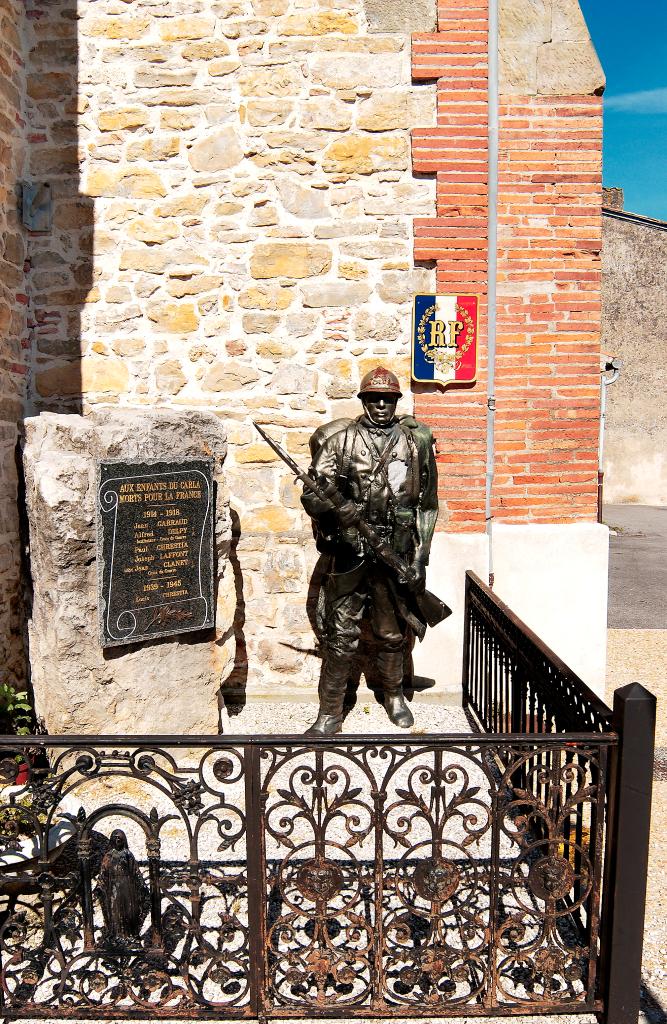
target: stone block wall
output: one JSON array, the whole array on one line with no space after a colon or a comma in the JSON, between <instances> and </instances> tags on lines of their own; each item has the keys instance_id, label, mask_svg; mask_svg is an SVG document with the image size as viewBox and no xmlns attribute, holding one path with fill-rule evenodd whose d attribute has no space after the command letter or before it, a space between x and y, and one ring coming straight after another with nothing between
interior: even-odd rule
<instances>
[{"instance_id":1,"label":"stone block wall","mask_svg":"<svg viewBox=\"0 0 667 1024\"><path fill-rule=\"evenodd\" d=\"M92 199L80 192L80 154L79 111L87 104L78 87L81 72L79 30L76 0L33 0L25 26L25 45L27 69L28 171L32 181L50 183L53 206L53 225L51 231L29 238L29 270L26 286L30 301L32 356L30 392L34 408L48 407L58 411L80 412L84 390L93 384L101 369L96 362L82 363L82 310L99 295L91 285L97 252L104 252L104 238L95 235ZM108 378L114 382L114 369L110 364Z\"/></svg>"},{"instance_id":2,"label":"stone block wall","mask_svg":"<svg viewBox=\"0 0 667 1024\"><path fill-rule=\"evenodd\" d=\"M235 565L230 559L231 523L223 465L227 449L224 426L216 415L191 411L186 420L173 410L141 412L105 407L86 416L45 413L26 419L24 455L34 589L30 631L30 658L36 714L49 733L215 734L219 728L219 686L230 675L234 661ZM96 462L120 458L139 461L184 460L211 456L215 497L213 515L216 628L105 649L99 643L96 507L99 503Z\"/></svg>"},{"instance_id":3,"label":"stone block wall","mask_svg":"<svg viewBox=\"0 0 667 1024\"><path fill-rule=\"evenodd\" d=\"M414 290L431 284L432 276L412 268L410 217L433 206L433 187L411 178L408 125L432 118L433 89L411 87L408 36L368 33L362 2L340 11L322 3L309 12L284 0L221 3L201 0L193 5L137 3L125 15L95 3L84 4L78 24L78 115L68 117L78 139L83 193L94 207L94 242L87 222L78 235L51 239L51 277L35 282L35 304L59 325L36 353L35 388L41 408L57 408L80 395L83 407L100 403L205 405L246 422L253 407L284 409L290 428L308 427L289 411L325 415L354 394L358 377L349 358L400 357L406 380L409 301ZM57 173L76 155L47 128L34 147L33 166ZM57 39L70 13L66 6L45 6L39 29ZM64 118L74 103L49 97L49 110ZM57 47L49 46L50 64L39 80L56 75ZM72 86L57 80L61 98Z\"/></svg>"},{"instance_id":4,"label":"stone block wall","mask_svg":"<svg viewBox=\"0 0 667 1024\"><path fill-rule=\"evenodd\" d=\"M2 667L0 678L20 688L25 683L26 671L23 639L22 588L20 573L20 551L16 447L26 394L29 351L24 273L25 243L18 213L18 184L23 176L25 155L24 108L25 80L21 36L24 8L22 4L6 0L0 7L0 404L0 663Z\"/></svg>"},{"instance_id":5,"label":"stone block wall","mask_svg":"<svg viewBox=\"0 0 667 1024\"><path fill-rule=\"evenodd\" d=\"M434 211L435 182L413 176L409 127L434 121L435 87L411 82L409 32L381 31L389 12L373 8L370 24L364 3L302 5L296 0L195 0L194 4L137 2L129 9L113 4L85 3L79 9L77 66L74 62L71 0L43 6L32 43L32 101L42 134L32 143L33 166L56 176L58 229L39 244L40 277L33 272L33 301L44 330L35 347L34 388L38 408L57 410L105 405L213 409L227 427L229 450L226 468L242 583L237 620L237 669L229 686L273 691L276 685L312 685L319 671L304 599L316 555L292 479L251 426L254 418L307 465L307 438L317 424L356 411L359 376L381 361L402 377L410 411L409 358L412 295L434 288L434 272L413 262L413 217ZM81 174L73 165L76 141Z\"/></svg>"}]
</instances>

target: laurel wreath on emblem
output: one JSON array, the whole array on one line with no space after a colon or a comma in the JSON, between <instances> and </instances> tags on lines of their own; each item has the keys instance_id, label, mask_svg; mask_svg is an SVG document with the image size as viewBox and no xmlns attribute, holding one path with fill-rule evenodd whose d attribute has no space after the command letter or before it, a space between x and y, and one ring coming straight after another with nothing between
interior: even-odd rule
<instances>
[{"instance_id":1,"label":"laurel wreath on emblem","mask_svg":"<svg viewBox=\"0 0 667 1024\"><path fill-rule=\"evenodd\" d=\"M426 309L419 322L417 330L417 339L425 358L428 363L433 363L439 370L451 370L451 360L448 354L448 349L426 339L426 328L436 309L435 303ZM456 345L456 354L454 366L456 371L460 368L462 356L468 351L474 339L474 321L468 310L458 303L456 309L458 319L463 322L465 339L462 345Z\"/></svg>"}]
</instances>

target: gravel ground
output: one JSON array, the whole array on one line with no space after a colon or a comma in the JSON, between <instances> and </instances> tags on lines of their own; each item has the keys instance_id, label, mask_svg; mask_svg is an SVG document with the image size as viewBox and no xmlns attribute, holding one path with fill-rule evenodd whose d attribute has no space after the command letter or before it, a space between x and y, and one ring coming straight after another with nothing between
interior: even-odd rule
<instances>
[{"instance_id":1,"label":"gravel ground","mask_svg":"<svg viewBox=\"0 0 667 1024\"><path fill-rule=\"evenodd\" d=\"M639 629L608 629L606 698L611 707L614 690L630 682L640 682L657 697L656 747L660 750L667 749L667 630Z\"/></svg>"},{"instance_id":2,"label":"gravel ground","mask_svg":"<svg viewBox=\"0 0 667 1024\"><path fill-rule=\"evenodd\" d=\"M470 732L466 716L460 707L421 703L418 694L410 704L415 720L412 730L403 730L391 724L383 708L376 700L373 694L362 686L355 705L345 717L344 726L345 732L351 734L374 734L389 733L404 737L410 734L422 735L429 732L448 733ZM232 707L223 726L223 732L243 735L303 733L315 720L317 713L317 704L314 700L307 703L278 703L262 701L250 701L243 708Z\"/></svg>"},{"instance_id":3,"label":"gravel ground","mask_svg":"<svg viewBox=\"0 0 667 1024\"><path fill-rule=\"evenodd\" d=\"M657 698L656 751L656 775L654 782L643 967L643 974L646 990L644 1004L645 1019L653 1024L667 1021L667 917L664 912L667 905L667 630L611 629L608 633L607 662L607 700L611 705L614 689L629 682L638 681L648 688Z\"/></svg>"}]
</instances>

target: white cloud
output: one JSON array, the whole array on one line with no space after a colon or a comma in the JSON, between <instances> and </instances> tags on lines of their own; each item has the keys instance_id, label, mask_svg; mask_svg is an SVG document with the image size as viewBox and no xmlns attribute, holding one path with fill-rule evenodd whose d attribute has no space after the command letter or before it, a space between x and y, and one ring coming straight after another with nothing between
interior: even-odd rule
<instances>
[{"instance_id":1,"label":"white cloud","mask_svg":"<svg viewBox=\"0 0 667 1024\"><path fill-rule=\"evenodd\" d=\"M657 88L658 89L632 92L614 96L605 96L605 110L642 114L662 114L667 113L667 87Z\"/></svg>"}]
</instances>

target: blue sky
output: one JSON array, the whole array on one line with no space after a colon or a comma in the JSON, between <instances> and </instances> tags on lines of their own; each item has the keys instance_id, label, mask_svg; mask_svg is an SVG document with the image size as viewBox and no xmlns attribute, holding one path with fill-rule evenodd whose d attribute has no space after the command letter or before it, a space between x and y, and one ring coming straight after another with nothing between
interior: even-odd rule
<instances>
[{"instance_id":1,"label":"blue sky","mask_svg":"<svg viewBox=\"0 0 667 1024\"><path fill-rule=\"evenodd\" d=\"M625 188L625 209L647 216L667 220L667 0L579 0L607 79L604 107L604 185Z\"/></svg>"}]
</instances>

